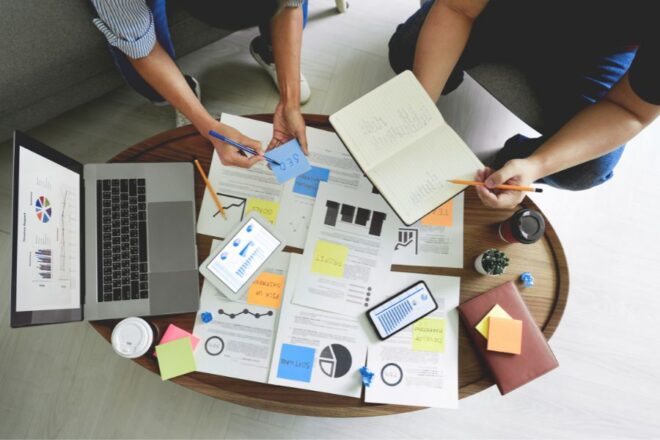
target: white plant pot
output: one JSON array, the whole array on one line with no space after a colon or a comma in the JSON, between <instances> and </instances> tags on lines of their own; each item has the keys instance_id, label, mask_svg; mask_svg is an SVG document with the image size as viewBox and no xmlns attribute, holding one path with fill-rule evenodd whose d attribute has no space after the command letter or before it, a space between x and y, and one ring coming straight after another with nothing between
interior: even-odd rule
<instances>
[{"instance_id":1,"label":"white plant pot","mask_svg":"<svg viewBox=\"0 0 660 440\"><path fill-rule=\"evenodd\" d=\"M481 254L475 259L475 270L479 273L483 275L494 276L499 276L503 274L491 274L487 272L486 271L483 267L482 262L485 252ZM504 274L506 271L506 267L503 272Z\"/></svg>"}]
</instances>

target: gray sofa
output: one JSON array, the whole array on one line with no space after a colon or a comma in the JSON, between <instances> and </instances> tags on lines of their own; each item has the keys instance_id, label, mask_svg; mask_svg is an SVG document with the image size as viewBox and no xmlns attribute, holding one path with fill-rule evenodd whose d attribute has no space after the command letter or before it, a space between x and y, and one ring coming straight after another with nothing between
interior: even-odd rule
<instances>
[{"instance_id":1,"label":"gray sofa","mask_svg":"<svg viewBox=\"0 0 660 440\"><path fill-rule=\"evenodd\" d=\"M40 124L61 113L102 95L122 85L123 81L115 69L107 50L104 38L92 23L88 0L0 0L0 106L0 142L8 139L15 128L25 130ZM178 57L226 36L229 32L210 27L194 19L183 11L178 1L169 0L168 5L168 16Z\"/></svg>"}]
</instances>

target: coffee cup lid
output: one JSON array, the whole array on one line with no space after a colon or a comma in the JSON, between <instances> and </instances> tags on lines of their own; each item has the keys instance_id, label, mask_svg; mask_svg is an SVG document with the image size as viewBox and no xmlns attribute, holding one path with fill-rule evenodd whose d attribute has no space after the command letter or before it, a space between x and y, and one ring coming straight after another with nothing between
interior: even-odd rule
<instances>
[{"instance_id":1,"label":"coffee cup lid","mask_svg":"<svg viewBox=\"0 0 660 440\"><path fill-rule=\"evenodd\" d=\"M119 355L126 358L136 358L145 354L149 349L153 342L154 333L151 327L145 320L135 317L129 317L119 322L113 330L111 338L112 346L115 352Z\"/></svg>"},{"instance_id":2,"label":"coffee cup lid","mask_svg":"<svg viewBox=\"0 0 660 440\"><path fill-rule=\"evenodd\" d=\"M545 231L545 222L543 216L536 211L528 209L521 209L514 214L512 224L512 232L518 241L528 244L534 243L541 238Z\"/></svg>"}]
</instances>

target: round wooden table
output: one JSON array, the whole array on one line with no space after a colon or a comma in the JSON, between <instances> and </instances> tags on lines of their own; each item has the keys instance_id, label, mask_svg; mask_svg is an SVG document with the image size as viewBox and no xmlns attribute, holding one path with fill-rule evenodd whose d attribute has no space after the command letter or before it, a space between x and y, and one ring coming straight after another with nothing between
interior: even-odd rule
<instances>
[{"instance_id":1,"label":"round wooden table","mask_svg":"<svg viewBox=\"0 0 660 440\"><path fill-rule=\"evenodd\" d=\"M543 239L532 245L507 245L498 238L497 224L511 215L513 211L496 211L484 207L473 190L467 190L465 198L464 269L420 268L393 265L393 270L461 277L461 303L506 281L516 279L522 272L531 271L535 277L535 286L530 289L519 289L534 318L548 340L552 336L560 321L567 301L569 282L568 267L562 246L550 222L546 220L546 231ZM180 385L222 400L255 408L300 415L345 417L385 415L420 410L416 407L365 403L360 399L258 383L201 373L192 373L172 380ZM193 127L187 126L162 133L127 149L112 159L111 162L148 162L191 161L196 156L205 169L209 170L212 152L209 142L198 134ZM459 346L459 394L462 399L494 385L487 370L478 358L461 326ZM474 270L473 263L476 256L489 247L501 248L511 257L508 272L499 277L481 276ZM189 313L162 317L147 318L159 328L161 334L170 322L192 332L195 314ZM308 126L332 131L327 116L305 115ZM108 341L117 319L90 323ZM197 235L200 262L209 254L212 237ZM134 361L155 374L159 373L157 362L152 356L146 355ZM196 203L199 210L205 189L202 179L197 175L195 182ZM254 119L271 122L273 115L253 115ZM540 209L527 197L522 206Z\"/></svg>"}]
</instances>

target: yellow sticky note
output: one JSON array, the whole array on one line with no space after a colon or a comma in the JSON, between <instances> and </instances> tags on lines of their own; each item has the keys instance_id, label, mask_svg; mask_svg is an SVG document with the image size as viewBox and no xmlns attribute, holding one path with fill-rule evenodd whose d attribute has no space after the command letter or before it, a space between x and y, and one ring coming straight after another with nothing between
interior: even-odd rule
<instances>
[{"instance_id":1,"label":"yellow sticky note","mask_svg":"<svg viewBox=\"0 0 660 440\"><path fill-rule=\"evenodd\" d=\"M156 346L157 357L162 380L166 380L192 372L196 369L190 338L185 337Z\"/></svg>"},{"instance_id":2,"label":"yellow sticky note","mask_svg":"<svg viewBox=\"0 0 660 440\"><path fill-rule=\"evenodd\" d=\"M278 214L280 205L276 202L257 198L247 198L246 214L247 214L253 211L257 212L273 224L275 224L276 219Z\"/></svg>"},{"instance_id":3,"label":"yellow sticky note","mask_svg":"<svg viewBox=\"0 0 660 440\"><path fill-rule=\"evenodd\" d=\"M489 331L489 318L491 317L506 318L511 319L511 316L500 306L497 303L482 319L474 328L486 339L488 339Z\"/></svg>"},{"instance_id":4,"label":"yellow sticky note","mask_svg":"<svg viewBox=\"0 0 660 440\"><path fill-rule=\"evenodd\" d=\"M451 227L453 222L453 200L449 200L448 202L444 204L437 208L426 216L421 219L421 224L428 226L438 226Z\"/></svg>"},{"instance_id":5,"label":"yellow sticky note","mask_svg":"<svg viewBox=\"0 0 660 440\"><path fill-rule=\"evenodd\" d=\"M321 240L317 240L314 252L311 271L313 272L339 278L343 278L345 261L348 255L349 250L347 246Z\"/></svg>"},{"instance_id":6,"label":"yellow sticky note","mask_svg":"<svg viewBox=\"0 0 660 440\"><path fill-rule=\"evenodd\" d=\"M285 276L266 272L262 272L249 287L247 298L247 302L250 304L258 305L271 308L280 308L285 278Z\"/></svg>"},{"instance_id":7,"label":"yellow sticky note","mask_svg":"<svg viewBox=\"0 0 660 440\"><path fill-rule=\"evenodd\" d=\"M427 317L419 320L413 324L413 338L412 343L414 351L423 351L440 353L444 352L444 343L445 339L444 335L445 325L445 320L442 318L437 318Z\"/></svg>"}]
</instances>

